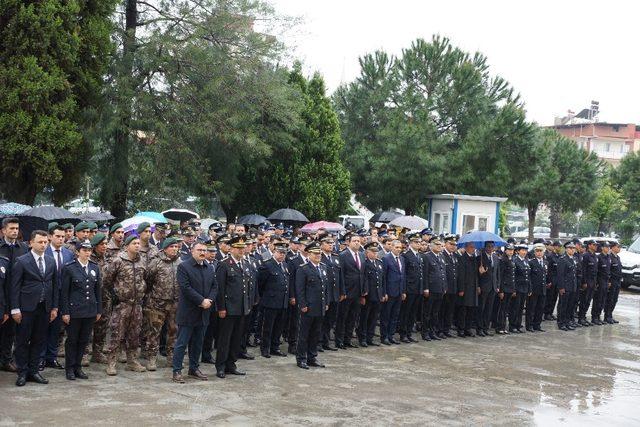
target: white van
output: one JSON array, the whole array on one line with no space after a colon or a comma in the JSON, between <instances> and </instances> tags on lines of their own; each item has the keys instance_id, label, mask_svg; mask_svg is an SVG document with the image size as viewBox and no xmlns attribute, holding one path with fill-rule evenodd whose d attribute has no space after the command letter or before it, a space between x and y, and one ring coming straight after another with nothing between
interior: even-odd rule
<instances>
[{"instance_id":1,"label":"white van","mask_svg":"<svg viewBox=\"0 0 640 427\"><path fill-rule=\"evenodd\" d=\"M632 285L636 286L640 286L640 236L626 249L621 250L620 254L619 254L622 265L622 272L623 278L621 287L626 288Z\"/></svg>"}]
</instances>

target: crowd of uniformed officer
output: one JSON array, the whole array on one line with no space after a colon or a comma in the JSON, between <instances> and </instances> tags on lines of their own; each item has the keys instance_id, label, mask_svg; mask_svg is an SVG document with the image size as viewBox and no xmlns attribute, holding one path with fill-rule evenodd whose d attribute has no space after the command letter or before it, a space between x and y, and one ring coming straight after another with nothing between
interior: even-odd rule
<instances>
[{"instance_id":1,"label":"crowd of uniformed officer","mask_svg":"<svg viewBox=\"0 0 640 427\"><path fill-rule=\"evenodd\" d=\"M248 228L240 224L213 224L204 231L195 220L175 231L163 224L142 223L126 236L121 223L99 230L96 224L50 225L48 232L51 250L42 256L42 261L55 265L58 278L41 286L50 288L64 328L51 321L40 334L57 338L65 334L65 366L45 360L44 348L38 370L15 366L11 358L11 328L25 327L14 314L20 311L26 290L23 280L12 276L11 269L17 258L27 256L30 248L16 240L17 220L5 218L0 249L0 311L4 314L0 346L3 370L18 371L20 386L26 381L47 383L40 373L44 368L65 369L68 380L88 378L82 367L91 363L106 363L108 375L117 375L117 361L127 362L126 369L138 372L155 369L158 350L173 370L173 381L183 384L182 365L186 352L189 357L189 377L201 380L209 379L200 369L201 362L215 364L217 376L244 375L236 361L254 359L247 347L258 347L263 358L295 356L298 368L325 367L318 358L318 353L364 347L438 340L530 332L544 332L541 322L555 320L563 332L586 326L619 323L612 317L622 282L618 243L575 240L565 243L537 240L530 251L528 244L511 241L500 247L489 241L477 247L472 243L457 245L458 235L434 235L429 228L418 232L382 227L336 235L322 229L307 235L280 224ZM62 262L60 244L54 244L57 234L74 256Z\"/></svg>"}]
</instances>

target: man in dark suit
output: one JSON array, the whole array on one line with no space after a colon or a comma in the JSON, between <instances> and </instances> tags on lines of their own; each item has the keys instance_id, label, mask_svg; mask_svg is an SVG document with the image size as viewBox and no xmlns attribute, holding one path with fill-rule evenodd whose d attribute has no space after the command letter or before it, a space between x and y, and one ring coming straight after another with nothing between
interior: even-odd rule
<instances>
[{"instance_id":1,"label":"man in dark suit","mask_svg":"<svg viewBox=\"0 0 640 427\"><path fill-rule=\"evenodd\" d=\"M73 252L64 246L64 242L65 232L62 226L54 222L50 224L48 228L49 236L49 244L45 251L46 255L52 257L55 261L56 271L58 280L57 287L59 294L62 290L62 270L64 266L74 260L75 256ZM62 316L58 316L49 324L47 333L46 344L41 355L40 368L45 367L57 369L64 369L57 360L58 354L58 347L62 325ZM61 302L61 295L57 298Z\"/></svg>"},{"instance_id":2,"label":"man in dark suit","mask_svg":"<svg viewBox=\"0 0 640 427\"><path fill-rule=\"evenodd\" d=\"M44 253L48 241L46 232L41 230L32 231L30 242L31 251L17 258L12 269L11 284L11 315L17 326L15 356L18 373L17 386L24 386L27 380L47 385L48 381L38 373L39 358L45 343L48 324L57 317L59 300L58 281L55 260Z\"/></svg>"},{"instance_id":3,"label":"man in dark suit","mask_svg":"<svg viewBox=\"0 0 640 427\"><path fill-rule=\"evenodd\" d=\"M525 325L527 331L532 332L537 331L544 332L541 327L542 318L545 304L545 297L547 288L550 283L548 276L548 263L545 259L544 254L545 249L543 244L536 244L533 249L534 257L529 260L530 269L531 293L527 300L526 309L526 320Z\"/></svg>"},{"instance_id":4,"label":"man in dark suit","mask_svg":"<svg viewBox=\"0 0 640 427\"><path fill-rule=\"evenodd\" d=\"M453 321L458 294L458 284L457 280L458 272L458 257L456 253L456 235L450 234L445 236L444 241L444 248L442 255L446 269L447 284L441 307L440 318L440 331L442 336L449 338L455 337L450 332Z\"/></svg>"},{"instance_id":5,"label":"man in dark suit","mask_svg":"<svg viewBox=\"0 0 640 427\"><path fill-rule=\"evenodd\" d=\"M19 222L17 218L8 217L2 220L2 239L0 239L0 256L4 257L8 260L5 274L6 276L6 282L4 292L4 297L7 314L9 314L10 308L10 294L11 272L15 259L29 251L28 245L24 242L18 242L19 228ZM8 316L8 318L0 327L0 369L10 372L16 372L16 367L14 362L12 353L15 337L16 325L11 316Z\"/></svg>"},{"instance_id":6,"label":"man in dark suit","mask_svg":"<svg viewBox=\"0 0 640 427\"><path fill-rule=\"evenodd\" d=\"M416 319L417 314L424 298L428 296L428 289L425 288L423 273L422 259L418 251L421 245L422 237L419 233L415 233L408 236L409 242L409 248L402 254L406 267L405 271L406 283L406 299L403 301L400 314L400 340L405 343L418 342L412 336L413 329Z\"/></svg>"},{"instance_id":7,"label":"man in dark suit","mask_svg":"<svg viewBox=\"0 0 640 427\"><path fill-rule=\"evenodd\" d=\"M499 280L500 262L498 257L494 252L494 242L485 242L484 250L477 256L478 270L478 281L480 289L480 294L478 298L478 306L476 318L476 335L481 336L487 336L492 334L489 331L493 308L496 297L496 293L499 287Z\"/></svg>"},{"instance_id":8,"label":"man in dark suit","mask_svg":"<svg viewBox=\"0 0 640 427\"><path fill-rule=\"evenodd\" d=\"M269 358L273 355L283 357L288 356L279 349L281 335L286 314L290 301L290 273L285 261L285 257L288 249L288 244L282 241L274 242L274 249L270 258L263 262L259 268L258 277L258 288L263 309L263 324L260 344L261 354L264 358Z\"/></svg>"},{"instance_id":9,"label":"man in dark suit","mask_svg":"<svg viewBox=\"0 0 640 427\"><path fill-rule=\"evenodd\" d=\"M236 365L237 357L241 349L241 343L243 336L243 325L251 309L251 299L249 292L251 277L251 273L243 257L246 244L246 237L238 235L231 238L228 243L231 249L228 257L219 262L216 272L216 277L218 285L218 292L216 300L216 307L218 311L219 325L216 359L216 377L225 378L226 374L237 375L245 375L245 372L238 370Z\"/></svg>"},{"instance_id":10,"label":"man in dark suit","mask_svg":"<svg viewBox=\"0 0 640 427\"><path fill-rule=\"evenodd\" d=\"M383 308L382 312L380 333L382 345L401 344L393 338L399 321L401 303L406 297L405 289L406 285L405 266L403 258L401 256L402 244L399 240L395 240L391 246L391 252L386 255L383 260L383 275L386 281L386 288L387 300Z\"/></svg>"},{"instance_id":11,"label":"man in dark suit","mask_svg":"<svg viewBox=\"0 0 640 427\"><path fill-rule=\"evenodd\" d=\"M348 247L339 255L346 297L343 301L339 303L338 314L336 325L335 337L336 347L343 349L350 347L357 348L357 344L351 342L352 337L356 321L358 318L362 301L360 298L366 296L366 291L364 287L364 255L360 252L361 244L361 238L358 234L349 233L344 237L348 243Z\"/></svg>"},{"instance_id":12,"label":"man in dark suit","mask_svg":"<svg viewBox=\"0 0 640 427\"><path fill-rule=\"evenodd\" d=\"M471 330L474 318L475 310L478 304L478 295L480 289L478 285L478 264L476 258L474 243L470 242L465 244L463 253L458 256L458 305L457 309L458 337L474 337L475 335Z\"/></svg>"},{"instance_id":13,"label":"man in dark suit","mask_svg":"<svg viewBox=\"0 0 640 427\"><path fill-rule=\"evenodd\" d=\"M329 308L323 319L323 327L321 341L323 350L335 351L338 349L330 345L330 335L332 328L335 334L335 328L338 311L338 306L346 297L339 257L332 252L335 242L334 236L329 235L321 237L321 248L323 252L321 261L325 266L329 281Z\"/></svg>"},{"instance_id":14,"label":"man in dark suit","mask_svg":"<svg viewBox=\"0 0 640 427\"><path fill-rule=\"evenodd\" d=\"M212 265L204 261L207 249L206 245L202 243L195 243L191 249L191 257L179 264L177 268L176 277L180 289L179 300L176 316L176 322L178 330L173 357L173 382L184 383L182 373L183 361L186 348L189 347L189 376L201 380L209 379L199 369L199 363L205 331L209 322L210 312L216 299L217 291L216 275Z\"/></svg>"}]
</instances>

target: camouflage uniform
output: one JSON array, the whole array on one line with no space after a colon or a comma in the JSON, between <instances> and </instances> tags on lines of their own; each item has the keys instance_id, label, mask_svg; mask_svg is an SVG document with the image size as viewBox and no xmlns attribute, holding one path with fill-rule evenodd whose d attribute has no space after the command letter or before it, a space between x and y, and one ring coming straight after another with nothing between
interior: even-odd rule
<instances>
[{"instance_id":1,"label":"camouflage uniform","mask_svg":"<svg viewBox=\"0 0 640 427\"><path fill-rule=\"evenodd\" d=\"M147 271L147 267L139 255L132 261L126 251L121 251L106 268L103 281L105 291L111 293L113 306L109 325L111 333L108 349L109 356L116 355L123 341L128 355L136 352L139 346L139 338L142 321L142 303L146 288L145 276Z\"/></svg>"},{"instance_id":2,"label":"camouflage uniform","mask_svg":"<svg viewBox=\"0 0 640 427\"><path fill-rule=\"evenodd\" d=\"M122 250L122 246L118 246L113 239L114 238L111 238L108 243L106 250L105 256L105 260L106 264L110 264Z\"/></svg>"},{"instance_id":3,"label":"camouflage uniform","mask_svg":"<svg viewBox=\"0 0 640 427\"><path fill-rule=\"evenodd\" d=\"M111 311L111 297L109 292L105 291L105 288L103 284L102 291L102 314L100 319L94 323L92 347L92 351L94 358L102 358L101 354L104 350ZM107 265L105 256L99 257L95 252L91 254L90 260L99 265L101 276L104 276L106 265Z\"/></svg>"},{"instance_id":4,"label":"camouflage uniform","mask_svg":"<svg viewBox=\"0 0 640 427\"><path fill-rule=\"evenodd\" d=\"M147 276L148 290L145 304L143 309L144 321L143 328L147 331L145 351L149 359L154 358L158 355L160 334L164 323L167 322L167 357L171 360L177 331L176 320L176 315L179 291L179 287L176 277L176 271L180 261L179 257L171 259L162 251L158 257L151 260Z\"/></svg>"},{"instance_id":5,"label":"camouflage uniform","mask_svg":"<svg viewBox=\"0 0 640 427\"><path fill-rule=\"evenodd\" d=\"M142 242L141 240L139 254L145 265L148 267L153 260L158 257L160 253L157 247L149 244L145 247ZM142 325L139 339L140 347L145 350L148 347L147 342L148 337L150 333L147 322L143 322ZM147 356L147 354L143 354L143 358Z\"/></svg>"}]
</instances>

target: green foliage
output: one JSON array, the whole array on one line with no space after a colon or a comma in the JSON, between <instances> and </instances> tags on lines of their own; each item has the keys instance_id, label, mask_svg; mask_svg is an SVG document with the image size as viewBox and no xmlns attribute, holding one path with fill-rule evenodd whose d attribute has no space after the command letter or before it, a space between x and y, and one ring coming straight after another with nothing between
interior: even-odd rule
<instances>
[{"instance_id":1,"label":"green foliage","mask_svg":"<svg viewBox=\"0 0 640 427\"><path fill-rule=\"evenodd\" d=\"M604 184L598 191L594 201L590 207L588 213L590 217L596 221L598 225L597 229L598 233L607 231L614 217L623 213L626 209L626 203L621 193L608 184Z\"/></svg>"},{"instance_id":2,"label":"green foliage","mask_svg":"<svg viewBox=\"0 0 640 427\"><path fill-rule=\"evenodd\" d=\"M612 170L611 176L613 185L620 191L628 202L630 211L640 211L640 153L634 152L626 155L621 161L620 165L616 168Z\"/></svg>"}]
</instances>

